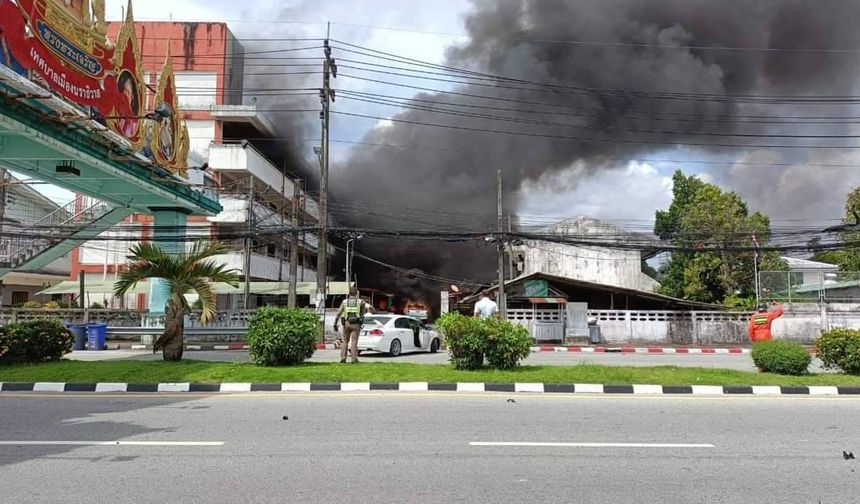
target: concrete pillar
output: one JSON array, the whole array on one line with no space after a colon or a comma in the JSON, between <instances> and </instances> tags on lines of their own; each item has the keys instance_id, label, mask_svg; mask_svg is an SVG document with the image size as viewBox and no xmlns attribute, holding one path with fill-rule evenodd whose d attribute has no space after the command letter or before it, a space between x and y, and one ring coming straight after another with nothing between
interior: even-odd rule
<instances>
[{"instance_id":1,"label":"concrete pillar","mask_svg":"<svg viewBox=\"0 0 860 504\"><path fill-rule=\"evenodd\" d=\"M175 254L184 252L185 246L187 210L179 208L162 208L151 208L154 218L152 241L168 253ZM169 289L166 282L162 279L152 278L150 282L150 291L148 307L149 311L149 319L146 325L150 327L163 327L165 310L169 297ZM151 344L152 336L142 336L142 343Z\"/></svg>"},{"instance_id":2,"label":"concrete pillar","mask_svg":"<svg viewBox=\"0 0 860 504\"><path fill-rule=\"evenodd\" d=\"M692 324L691 325L691 333L692 345L696 345L698 341L698 317L697 312L691 310L690 315Z\"/></svg>"},{"instance_id":3,"label":"concrete pillar","mask_svg":"<svg viewBox=\"0 0 860 504\"><path fill-rule=\"evenodd\" d=\"M829 323L828 312L826 303L820 303L820 308L821 332L830 330Z\"/></svg>"}]
</instances>

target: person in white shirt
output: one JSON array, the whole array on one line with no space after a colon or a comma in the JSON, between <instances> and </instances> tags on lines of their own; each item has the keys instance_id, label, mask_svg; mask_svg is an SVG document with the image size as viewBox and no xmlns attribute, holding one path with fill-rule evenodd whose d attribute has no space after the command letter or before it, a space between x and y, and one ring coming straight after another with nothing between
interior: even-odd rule
<instances>
[{"instance_id":1,"label":"person in white shirt","mask_svg":"<svg viewBox=\"0 0 860 504\"><path fill-rule=\"evenodd\" d=\"M482 294L482 298L475 304L474 312L474 316L483 319L488 319L494 317L498 312L498 304L488 296L490 295L490 290L485 290Z\"/></svg>"}]
</instances>

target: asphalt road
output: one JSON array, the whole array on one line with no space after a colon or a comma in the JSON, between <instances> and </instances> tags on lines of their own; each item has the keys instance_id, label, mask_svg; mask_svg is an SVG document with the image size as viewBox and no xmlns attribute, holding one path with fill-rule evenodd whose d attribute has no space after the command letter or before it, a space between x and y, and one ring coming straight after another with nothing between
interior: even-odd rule
<instances>
[{"instance_id":1,"label":"asphalt road","mask_svg":"<svg viewBox=\"0 0 860 504\"><path fill-rule=\"evenodd\" d=\"M150 396L0 396L0 501L14 503L146 504L330 502L345 503L490 503L511 502L650 503L807 503L856 502L860 484L860 462L842 459L842 449L860 454L860 401L849 398L762 398L517 396L512 404L504 394L411 394L401 393L313 393L292 395ZM94 441L149 442L155 445L20 445L32 441ZM478 443L599 443L591 446L474 446Z\"/></svg>"},{"instance_id":2,"label":"asphalt road","mask_svg":"<svg viewBox=\"0 0 860 504\"><path fill-rule=\"evenodd\" d=\"M666 365L688 367L701 367L722 368L752 371L756 369L749 355L707 354L629 354L615 353L596 354L541 352L531 354L523 363L527 365L573 365L584 363L625 366L659 366ZM407 362L433 364L444 364L448 362L448 355L444 351L436 354L422 353L405 354L398 357L391 357L385 354L363 353L360 359L366 362ZM112 350L100 352L74 352L68 358L83 360L131 359L150 360L161 360L160 353L153 355L151 351L129 350ZM183 358L190 359L212 361L249 362L248 351L186 351ZM339 350L317 350L311 360L313 362L335 362L339 360ZM820 372L817 359L813 359L811 371Z\"/></svg>"}]
</instances>

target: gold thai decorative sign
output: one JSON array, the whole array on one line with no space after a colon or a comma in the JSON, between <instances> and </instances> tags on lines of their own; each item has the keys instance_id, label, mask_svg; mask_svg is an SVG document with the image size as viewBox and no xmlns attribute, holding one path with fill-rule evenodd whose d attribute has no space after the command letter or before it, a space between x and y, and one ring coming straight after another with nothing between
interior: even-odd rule
<instances>
[{"instance_id":1,"label":"gold thai decorative sign","mask_svg":"<svg viewBox=\"0 0 860 504\"><path fill-rule=\"evenodd\" d=\"M160 108L159 112L163 120L152 123L150 127L149 146L154 158L159 165L168 167L182 176L187 176L187 157L189 146L189 138L186 126L179 118L178 99L170 49L159 77L159 81L154 103Z\"/></svg>"},{"instance_id":2,"label":"gold thai decorative sign","mask_svg":"<svg viewBox=\"0 0 860 504\"><path fill-rule=\"evenodd\" d=\"M91 108L99 121L103 122L113 131L128 140L135 150L141 149L160 165L184 176L187 168L188 134L179 112L172 69L161 74L154 106L159 109L169 108L169 116L146 113L146 89L143 84L141 57L133 20L132 7L129 0L126 18L114 45L106 36L105 9L104 0L0 0L0 64L4 65L77 104ZM155 122L146 129L145 122ZM169 67L170 54L165 67Z\"/></svg>"}]
</instances>

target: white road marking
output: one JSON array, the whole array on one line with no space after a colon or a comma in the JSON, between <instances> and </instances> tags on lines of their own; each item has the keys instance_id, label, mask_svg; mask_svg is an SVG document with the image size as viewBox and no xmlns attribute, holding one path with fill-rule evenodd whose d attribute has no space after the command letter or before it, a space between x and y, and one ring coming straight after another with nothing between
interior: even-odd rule
<instances>
[{"instance_id":1,"label":"white road marking","mask_svg":"<svg viewBox=\"0 0 860 504\"><path fill-rule=\"evenodd\" d=\"M686 443L612 443L590 442L470 442L469 446L486 446L509 447L574 447L597 448L714 448L714 444Z\"/></svg>"},{"instance_id":2,"label":"white road marking","mask_svg":"<svg viewBox=\"0 0 860 504\"><path fill-rule=\"evenodd\" d=\"M220 388L220 392L251 392L251 383L221 383Z\"/></svg>"},{"instance_id":3,"label":"white road marking","mask_svg":"<svg viewBox=\"0 0 860 504\"><path fill-rule=\"evenodd\" d=\"M603 384L574 384L574 393L590 393L603 394Z\"/></svg>"},{"instance_id":4,"label":"white road marking","mask_svg":"<svg viewBox=\"0 0 860 504\"><path fill-rule=\"evenodd\" d=\"M688 351L689 354L701 354L703 353L701 348L690 348Z\"/></svg>"},{"instance_id":5,"label":"white road marking","mask_svg":"<svg viewBox=\"0 0 860 504\"><path fill-rule=\"evenodd\" d=\"M95 392L126 392L127 388L127 383L113 383L101 382L96 384Z\"/></svg>"},{"instance_id":6,"label":"white road marking","mask_svg":"<svg viewBox=\"0 0 860 504\"><path fill-rule=\"evenodd\" d=\"M39 382L34 384L33 392L64 392L65 383L61 382Z\"/></svg>"},{"instance_id":7,"label":"white road marking","mask_svg":"<svg viewBox=\"0 0 860 504\"><path fill-rule=\"evenodd\" d=\"M752 386L752 393L755 395L781 395L781 388L778 386Z\"/></svg>"},{"instance_id":8,"label":"white road marking","mask_svg":"<svg viewBox=\"0 0 860 504\"><path fill-rule=\"evenodd\" d=\"M310 383L306 382L299 383L291 382L282 383L281 390L283 391L306 392L310 392Z\"/></svg>"},{"instance_id":9,"label":"white road marking","mask_svg":"<svg viewBox=\"0 0 860 504\"><path fill-rule=\"evenodd\" d=\"M400 382L398 388L399 391L428 391L428 382Z\"/></svg>"},{"instance_id":10,"label":"white road marking","mask_svg":"<svg viewBox=\"0 0 860 504\"><path fill-rule=\"evenodd\" d=\"M479 383L461 382L457 384L457 392L485 392L484 383Z\"/></svg>"},{"instance_id":11,"label":"white road marking","mask_svg":"<svg viewBox=\"0 0 860 504\"><path fill-rule=\"evenodd\" d=\"M350 391L370 391L370 382L341 382L341 391L347 392Z\"/></svg>"},{"instance_id":12,"label":"white road marking","mask_svg":"<svg viewBox=\"0 0 860 504\"><path fill-rule=\"evenodd\" d=\"M157 388L158 392L188 392L190 388L190 383L159 383Z\"/></svg>"},{"instance_id":13,"label":"white road marking","mask_svg":"<svg viewBox=\"0 0 860 504\"><path fill-rule=\"evenodd\" d=\"M833 386L809 386L809 395L838 395L838 391L837 387Z\"/></svg>"},{"instance_id":14,"label":"white road marking","mask_svg":"<svg viewBox=\"0 0 860 504\"><path fill-rule=\"evenodd\" d=\"M701 385L692 385L692 395L723 395L723 386Z\"/></svg>"},{"instance_id":15,"label":"white road marking","mask_svg":"<svg viewBox=\"0 0 860 504\"><path fill-rule=\"evenodd\" d=\"M0 441L0 446L223 446L225 441Z\"/></svg>"},{"instance_id":16,"label":"white road marking","mask_svg":"<svg viewBox=\"0 0 860 504\"><path fill-rule=\"evenodd\" d=\"M663 394L663 389L662 385L641 385L634 384L633 386L634 394Z\"/></svg>"},{"instance_id":17,"label":"white road marking","mask_svg":"<svg viewBox=\"0 0 860 504\"><path fill-rule=\"evenodd\" d=\"M531 392L540 393L544 392L544 383L515 383L515 392Z\"/></svg>"}]
</instances>

